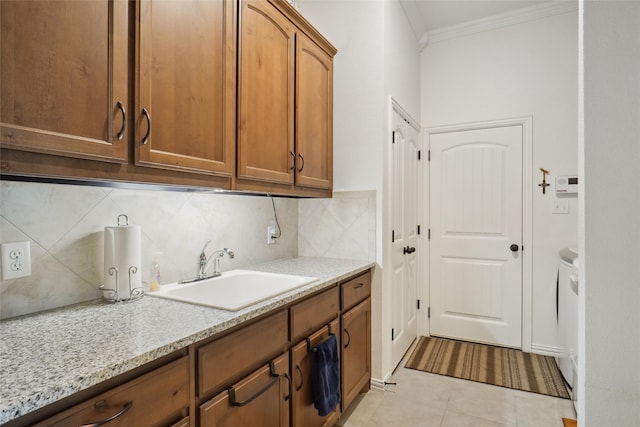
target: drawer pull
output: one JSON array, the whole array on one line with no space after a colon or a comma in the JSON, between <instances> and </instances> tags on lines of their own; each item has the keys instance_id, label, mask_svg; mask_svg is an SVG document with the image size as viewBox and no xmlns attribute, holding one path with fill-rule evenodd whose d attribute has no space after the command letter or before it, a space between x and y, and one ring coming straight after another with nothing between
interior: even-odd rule
<instances>
[{"instance_id":1,"label":"drawer pull","mask_svg":"<svg viewBox=\"0 0 640 427\"><path fill-rule=\"evenodd\" d=\"M347 329L345 327L344 332L345 333L346 333L348 340L344 347L346 350L350 344L351 338L350 340L350 335Z\"/></svg>"},{"instance_id":2,"label":"drawer pull","mask_svg":"<svg viewBox=\"0 0 640 427\"><path fill-rule=\"evenodd\" d=\"M278 381L280 376L276 371L275 365L273 361L270 361L269 364L271 380L268 382L253 395L243 401L238 402L236 399L235 389L232 385L228 389L229 398L231 405L235 407L239 407L244 406L252 401L258 397L266 391Z\"/></svg>"},{"instance_id":3,"label":"drawer pull","mask_svg":"<svg viewBox=\"0 0 640 427\"><path fill-rule=\"evenodd\" d=\"M360 283L356 285L355 284L354 289L358 289L363 287L364 285L364 283Z\"/></svg>"},{"instance_id":4,"label":"drawer pull","mask_svg":"<svg viewBox=\"0 0 640 427\"><path fill-rule=\"evenodd\" d=\"M129 400L119 412L108 418L104 420L93 423L85 424L84 424L79 427L97 427L108 423L116 419L126 413L132 406L133 402Z\"/></svg>"},{"instance_id":5,"label":"drawer pull","mask_svg":"<svg viewBox=\"0 0 640 427\"><path fill-rule=\"evenodd\" d=\"M266 391L278 381L279 381L279 376L274 377L253 395L243 401L237 401L236 399L235 390L233 386L228 388L229 399L232 406L236 407L240 407L244 406L252 401L258 397Z\"/></svg>"}]
</instances>

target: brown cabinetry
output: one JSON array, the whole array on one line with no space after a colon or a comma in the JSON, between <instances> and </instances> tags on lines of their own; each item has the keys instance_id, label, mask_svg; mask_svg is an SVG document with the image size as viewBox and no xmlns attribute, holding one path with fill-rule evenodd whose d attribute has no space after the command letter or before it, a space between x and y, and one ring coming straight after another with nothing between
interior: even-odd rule
<instances>
[{"instance_id":1,"label":"brown cabinetry","mask_svg":"<svg viewBox=\"0 0 640 427\"><path fill-rule=\"evenodd\" d=\"M291 379L289 375L289 359L288 354L284 354L266 365L250 374L213 398L200 406L200 425L204 427L289 427L289 412L292 388Z\"/></svg>"},{"instance_id":2,"label":"brown cabinetry","mask_svg":"<svg viewBox=\"0 0 640 427\"><path fill-rule=\"evenodd\" d=\"M336 319L299 343L291 349L291 373L293 385L292 410L292 426L317 427L331 426L336 422L340 414L340 409L339 404L333 412L323 417L319 416L318 412L314 406L314 400L312 384L311 380L314 360L314 355L313 348L331 334L337 334L339 330L339 320Z\"/></svg>"},{"instance_id":3,"label":"brown cabinetry","mask_svg":"<svg viewBox=\"0 0 640 427\"><path fill-rule=\"evenodd\" d=\"M283 310L203 346L197 349L198 377L198 396L204 397L218 391L222 388L229 385L250 370L254 369L265 361L286 350L289 344L288 337L287 311Z\"/></svg>"},{"instance_id":4,"label":"brown cabinetry","mask_svg":"<svg viewBox=\"0 0 640 427\"><path fill-rule=\"evenodd\" d=\"M343 313L341 317L342 329L342 355L341 362L342 384L342 409L347 408L358 394L369 389L371 374L371 323L370 272L362 275L341 285L342 295ZM358 303L355 307L348 309L353 303ZM360 298L359 304L357 298Z\"/></svg>"},{"instance_id":5,"label":"brown cabinetry","mask_svg":"<svg viewBox=\"0 0 640 427\"><path fill-rule=\"evenodd\" d=\"M128 5L126 0L98 0L86 2L38 1L4 1L0 2L1 35L0 42L0 144L2 148L80 158L123 163L128 159L128 135L126 123L128 55L127 46Z\"/></svg>"},{"instance_id":6,"label":"brown cabinetry","mask_svg":"<svg viewBox=\"0 0 640 427\"><path fill-rule=\"evenodd\" d=\"M0 57L0 146L1 152L0 173L5 175L97 181L140 182L307 196L332 196L332 77L334 48L285 0L163 0L27 1L0 1L2 30Z\"/></svg>"},{"instance_id":7,"label":"brown cabinetry","mask_svg":"<svg viewBox=\"0 0 640 427\"><path fill-rule=\"evenodd\" d=\"M186 425L184 418L188 414L190 373L188 357L183 357L175 361L69 409L36 425L36 427L49 426L100 425L109 422L109 426L159 426Z\"/></svg>"},{"instance_id":8,"label":"brown cabinetry","mask_svg":"<svg viewBox=\"0 0 640 427\"><path fill-rule=\"evenodd\" d=\"M207 174L218 173L233 175L235 166L235 142L236 0L206 1L139 0L136 4L137 9L136 54L135 164Z\"/></svg>"},{"instance_id":9,"label":"brown cabinetry","mask_svg":"<svg viewBox=\"0 0 640 427\"><path fill-rule=\"evenodd\" d=\"M300 186L330 191L332 187L332 122L333 116L332 85L334 48L318 34L309 30L308 24L282 0L241 0L238 100L239 121L238 128L238 188L293 192ZM303 25L321 44L317 43L301 29ZM275 186L259 185L272 182Z\"/></svg>"}]
</instances>

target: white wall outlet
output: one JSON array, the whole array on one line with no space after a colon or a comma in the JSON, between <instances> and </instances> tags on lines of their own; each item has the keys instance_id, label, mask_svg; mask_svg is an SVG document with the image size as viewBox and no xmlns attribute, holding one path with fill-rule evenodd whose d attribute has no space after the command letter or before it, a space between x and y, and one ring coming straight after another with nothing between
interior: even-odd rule
<instances>
[{"instance_id":1,"label":"white wall outlet","mask_svg":"<svg viewBox=\"0 0 640 427\"><path fill-rule=\"evenodd\" d=\"M267 227L267 237L268 235L267 243L270 244L275 244L276 242L275 236L276 234L276 229L275 225L272 224Z\"/></svg>"},{"instance_id":2,"label":"white wall outlet","mask_svg":"<svg viewBox=\"0 0 640 427\"><path fill-rule=\"evenodd\" d=\"M30 241L26 241L24 242L4 243L0 245L0 251L2 262L2 280L7 280L30 276L31 272Z\"/></svg>"},{"instance_id":3,"label":"white wall outlet","mask_svg":"<svg viewBox=\"0 0 640 427\"><path fill-rule=\"evenodd\" d=\"M556 199L554 202L552 214L568 214L569 212L569 201L565 199Z\"/></svg>"}]
</instances>

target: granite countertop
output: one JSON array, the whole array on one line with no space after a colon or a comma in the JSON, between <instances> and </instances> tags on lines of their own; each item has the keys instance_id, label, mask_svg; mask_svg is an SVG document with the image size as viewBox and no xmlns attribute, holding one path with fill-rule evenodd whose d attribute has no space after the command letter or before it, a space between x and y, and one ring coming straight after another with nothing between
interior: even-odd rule
<instances>
[{"instance_id":1,"label":"granite countertop","mask_svg":"<svg viewBox=\"0 0 640 427\"><path fill-rule=\"evenodd\" d=\"M253 270L318 277L317 281L238 311L232 312L159 298L146 296L134 302L112 304L102 301L94 301L18 318L0 321L0 425L156 359L278 308L372 267L375 263L368 261L301 257L276 261L243 268Z\"/></svg>"}]
</instances>

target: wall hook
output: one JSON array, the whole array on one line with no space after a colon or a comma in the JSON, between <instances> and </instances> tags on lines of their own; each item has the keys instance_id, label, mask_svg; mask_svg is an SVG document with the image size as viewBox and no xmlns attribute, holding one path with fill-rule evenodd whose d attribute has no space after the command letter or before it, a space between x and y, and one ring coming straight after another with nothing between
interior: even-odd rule
<instances>
[{"instance_id":1,"label":"wall hook","mask_svg":"<svg viewBox=\"0 0 640 427\"><path fill-rule=\"evenodd\" d=\"M542 187L542 194L546 194L546 187L550 186L551 185L546 182L546 177L548 173L549 175L549 171L543 168L540 168L541 173L542 171L543 176L542 183L538 184L539 187Z\"/></svg>"}]
</instances>

